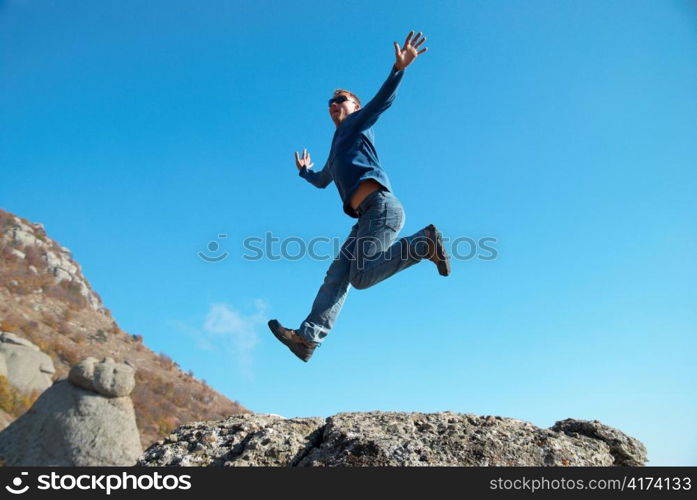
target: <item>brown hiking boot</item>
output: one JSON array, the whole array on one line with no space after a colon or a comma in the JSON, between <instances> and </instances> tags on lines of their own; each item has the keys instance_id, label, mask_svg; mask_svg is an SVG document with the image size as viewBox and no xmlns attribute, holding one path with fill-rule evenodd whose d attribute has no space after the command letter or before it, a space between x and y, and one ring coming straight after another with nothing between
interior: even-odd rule
<instances>
[{"instance_id":1,"label":"brown hiking boot","mask_svg":"<svg viewBox=\"0 0 697 500\"><path fill-rule=\"evenodd\" d=\"M450 262L443 246L441 232L432 224L423 229L427 238L429 251L425 258L435 263L437 267L439 274L443 276L448 276L450 273Z\"/></svg>"},{"instance_id":2,"label":"brown hiking boot","mask_svg":"<svg viewBox=\"0 0 697 500\"><path fill-rule=\"evenodd\" d=\"M301 336L294 330L283 327L277 320L273 319L268 322L268 326L276 338L289 348L298 358L305 362L309 360L318 344L307 340Z\"/></svg>"}]
</instances>

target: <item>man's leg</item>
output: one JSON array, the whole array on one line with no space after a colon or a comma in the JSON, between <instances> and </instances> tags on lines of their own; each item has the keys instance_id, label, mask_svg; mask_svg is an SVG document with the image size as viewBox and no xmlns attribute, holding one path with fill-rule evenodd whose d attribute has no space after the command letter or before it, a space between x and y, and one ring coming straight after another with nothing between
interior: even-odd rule
<instances>
[{"instance_id":1,"label":"man's leg","mask_svg":"<svg viewBox=\"0 0 697 500\"><path fill-rule=\"evenodd\" d=\"M304 338L313 342L321 343L333 326L340 312L349 290L351 263L355 258L355 244L359 223L355 223L349 236L342 246L341 250L330 266L313 303L311 311L298 330L298 334Z\"/></svg>"},{"instance_id":2,"label":"man's leg","mask_svg":"<svg viewBox=\"0 0 697 500\"><path fill-rule=\"evenodd\" d=\"M421 230L413 235L395 240L405 221L404 210L398 199L390 191L383 191L368 210L363 215L360 219L356 244L356 258L352 263L348 282L357 289L364 289L374 285L398 272L403 270L423 260L430 253L425 231Z\"/></svg>"}]
</instances>

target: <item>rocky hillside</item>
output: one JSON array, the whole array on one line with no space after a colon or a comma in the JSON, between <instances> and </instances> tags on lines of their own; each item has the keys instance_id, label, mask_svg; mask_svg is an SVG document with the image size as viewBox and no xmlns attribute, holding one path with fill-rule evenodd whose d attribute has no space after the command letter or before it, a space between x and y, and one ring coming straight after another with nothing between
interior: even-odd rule
<instances>
[{"instance_id":1,"label":"rocky hillside","mask_svg":"<svg viewBox=\"0 0 697 500\"><path fill-rule=\"evenodd\" d=\"M89 356L100 358L110 357L119 362L127 362L136 368L136 386L132 394L141 441L146 446L169 433L180 424L203 419L220 418L248 411L237 403L229 400L181 368L165 354L157 354L144 345L142 335L122 331L99 296L91 287L69 250L48 237L42 225L33 223L0 209L0 331L11 332L32 342L52 358L56 370L55 379L66 377L71 366ZM39 394L21 397L0 381L0 421L5 422L18 416L29 407Z\"/></svg>"},{"instance_id":2,"label":"rocky hillside","mask_svg":"<svg viewBox=\"0 0 697 500\"><path fill-rule=\"evenodd\" d=\"M557 422L550 429L542 429L522 420L492 416L481 416L449 412L425 414L421 413L372 412L368 413L342 413L327 419L313 418L288 419L273 415L236 415L222 421L197 422L182 426L165 439L146 450L138 465L151 466L474 466L642 466L647 462L646 450L641 442L599 422L569 419Z\"/></svg>"}]
</instances>

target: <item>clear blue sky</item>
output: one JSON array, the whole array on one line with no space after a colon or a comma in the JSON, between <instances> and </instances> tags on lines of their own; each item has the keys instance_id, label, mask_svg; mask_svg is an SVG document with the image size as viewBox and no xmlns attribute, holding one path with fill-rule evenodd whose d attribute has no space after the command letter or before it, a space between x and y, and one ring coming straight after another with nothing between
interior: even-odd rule
<instances>
[{"instance_id":1,"label":"clear blue sky","mask_svg":"<svg viewBox=\"0 0 697 500\"><path fill-rule=\"evenodd\" d=\"M393 410L433 412L446 410L516 417L546 427L563 418L598 419L645 442L652 465L697 465L696 331L697 319L697 174L697 5L687 1L512 1L394 2L44 1L0 1L0 207L45 225L49 235L71 249L86 275L125 331L143 335L149 348L167 354L215 388L253 410L292 416L327 416L340 411ZM304 319L330 262L309 259L244 261L242 239L270 232L278 238L347 237L354 220L344 215L335 185L319 191L297 175L292 152L307 146L318 168L324 163L334 129L325 105L334 87L350 88L366 101L378 90L394 61L393 41L402 41L410 28L425 31L429 51L408 68L394 104L375 125L377 152L407 213L404 236L435 222L448 237L496 237L497 260L454 261L452 277L441 278L427 261L367 290L352 290L334 330L309 364L299 362L267 332L266 321L273 317L294 328ZM199 258L201 252L229 256L215 265ZM214 239L221 243L216 253L205 248Z\"/></svg>"}]
</instances>

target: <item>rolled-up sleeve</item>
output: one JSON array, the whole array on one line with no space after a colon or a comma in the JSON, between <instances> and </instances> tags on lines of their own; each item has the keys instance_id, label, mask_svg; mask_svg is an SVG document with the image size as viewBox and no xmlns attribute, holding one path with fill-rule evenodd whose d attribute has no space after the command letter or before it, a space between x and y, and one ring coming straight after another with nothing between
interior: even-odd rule
<instances>
[{"instance_id":1,"label":"rolled-up sleeve","mask_svg":"<svg viewBox=\"0 0 697 500\"><path fill-rule=\"evenodd\" d=\"M319 188L325 188L333 180L330 169L326 163L322 170L318 172L314 172L314 171L304 166L299 170L299 175L315 186Z\"/></svg>"}]
</instances>

